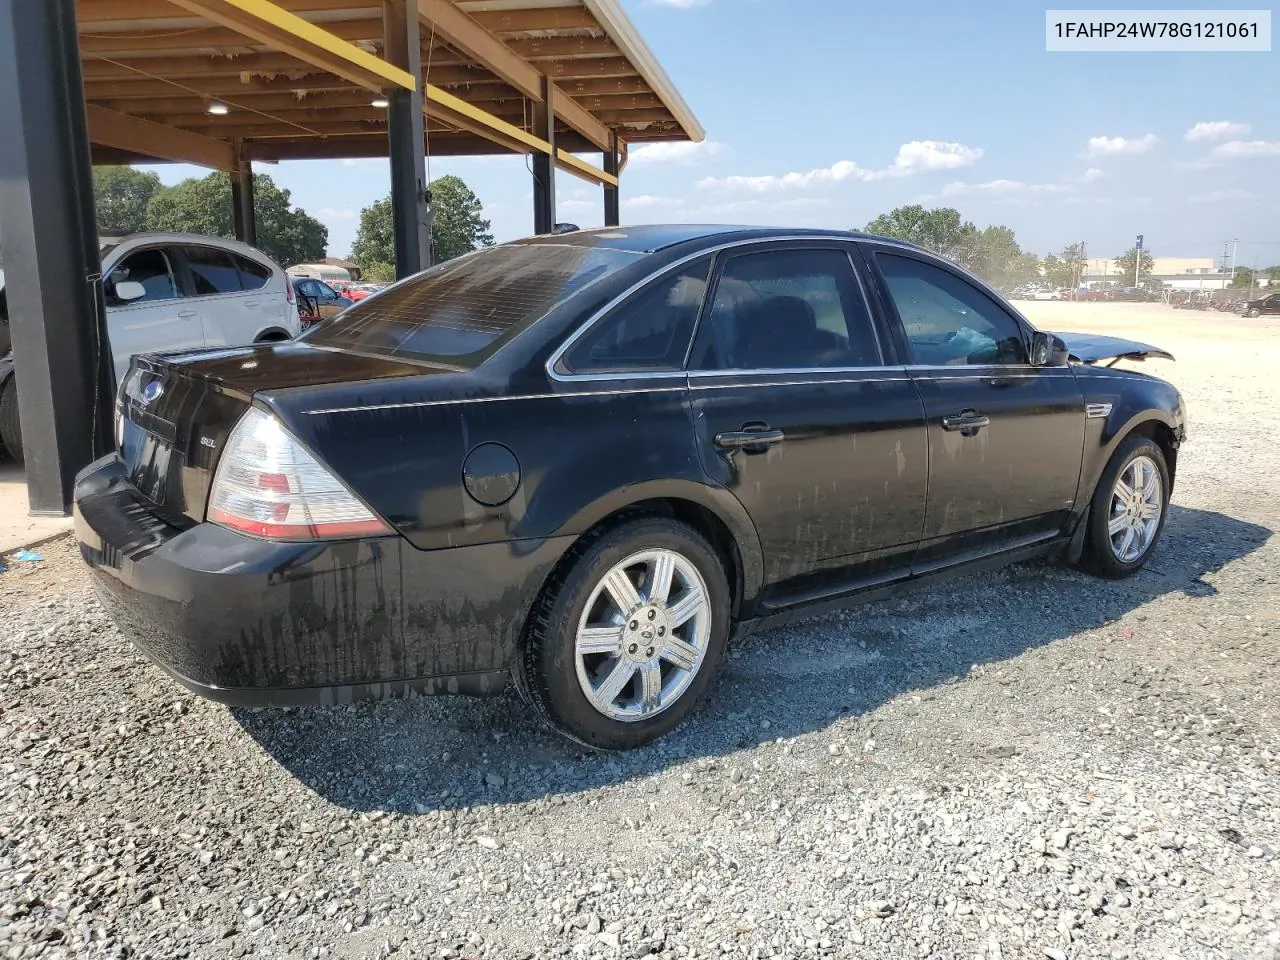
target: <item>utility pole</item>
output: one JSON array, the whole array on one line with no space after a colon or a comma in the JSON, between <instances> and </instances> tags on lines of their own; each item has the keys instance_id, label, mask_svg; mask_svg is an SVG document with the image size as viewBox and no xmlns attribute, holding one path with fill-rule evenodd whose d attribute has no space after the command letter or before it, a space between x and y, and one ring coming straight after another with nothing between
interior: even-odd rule
<instances>
[{"instance_id":1,"label":"utility pole","mask_svg":"<svg viewBox=\"0 0 1280 960\"><path fill-rule=\"evenodd\" d=\"M1137 288L1138 284L1141 259L1143 248L1143 243L1144 239L1143 235L1138 235L1136 242L1135 269L1134 278L1134 287Z\"/></svg>"},{"instance_id":2,"label":"utility pole","mask_svg":"<svg viewBox=\"0 0 1280 960\"><path fill-rule=\"evenodd\" d=\"M1238 248L1238 238L1232 240L1233 245L1231 265L1231 280L1234 281L1236 274L1236 267Z\"/></svg>"}]
</instances>

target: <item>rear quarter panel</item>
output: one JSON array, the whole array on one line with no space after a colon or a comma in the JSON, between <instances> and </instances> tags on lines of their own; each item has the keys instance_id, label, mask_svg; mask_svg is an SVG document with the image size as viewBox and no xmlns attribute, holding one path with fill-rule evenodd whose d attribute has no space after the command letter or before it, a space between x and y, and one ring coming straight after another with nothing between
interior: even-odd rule
<instances>
[{"instance_id":1,"label":"rear quarter panel","mask_svg":"<svg viewBox=\"0 0 1280 960\"><path fill-rule=\"evenodd\" d=\"M461 395L482 381L458 375L433 378L433 392L457 390L455 398L379 403L297 407L295 398L268 398L297 435L361 497L420 550L434 550L507 541L535 543L565 537L564 546L609 515L641 501L657 498L684 499L701 505L721 519L738 546L746 597L755 596L761 575L758 539L744 511L729 492L708 482L698 457L683 374L633 387L614 383L553 384L540 391L507 396L496 393ZM468 490L468 454L491 443L508 449L519 466L519 481L509 499L493 506L482 503ZM374 389L406 391L404 381L372 385Z\"/></svg>"}]
</instances>

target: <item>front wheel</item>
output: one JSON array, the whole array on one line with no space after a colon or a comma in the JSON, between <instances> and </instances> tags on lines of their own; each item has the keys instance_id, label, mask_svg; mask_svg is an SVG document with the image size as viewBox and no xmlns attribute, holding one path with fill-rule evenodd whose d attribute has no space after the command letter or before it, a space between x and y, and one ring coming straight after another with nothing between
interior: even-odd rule
<instances>
[{"instance_id":1,"label":"front wheel","mask_svg":"<svg viewBox=\"0 0 1280 960\"><path fill-rule=\"evenodd\" d=\"M559 733L592 748L611 750L638 748L669 733L693 711L718 667L729 633L730 597L723 563L704 538L686 525L664 518L645 518L608 530L577 547L568 565L548 587L535 610L526 633L518 677L520 690L538 713Z\"/></svg>"},{"instance_id":2,"label":"front wheel","mask_svg":"<svg viewBox=\"0 0 1280 960\"><path fill-rule=\"evenodd\" d=\"M1257 318L1260 314L1260 310L1256 308L1251 308L1246 311L1246 317L1251 318Z\"/></svg>"},{"instance_id":3,"label":"front wheel","mask_svg":"<svg viewBox=\"0 0 1280 960\"><path fill-rule=\"evenodd\" d=\"M16 378L11 375L0 389L0 442L13 460L19 462L23 462L23 450L21 426L19 418Z\"/></svg>"},{"instance_id":4,"label":"front wheel","mask_svg":"<svg viewBox=\"0 0 1280 960\"><path fill-rule=\"evenodd\" d=\"M1081 566L1093 574L1110 579L1121 579L1132 575L1146 565L1160 538L1167 514L1170 490L1169 475L1164 453L1158 445L1148 438L1134 434L1121 443L1101 476L1092 501Z\"/></svg>"}]
</instances>

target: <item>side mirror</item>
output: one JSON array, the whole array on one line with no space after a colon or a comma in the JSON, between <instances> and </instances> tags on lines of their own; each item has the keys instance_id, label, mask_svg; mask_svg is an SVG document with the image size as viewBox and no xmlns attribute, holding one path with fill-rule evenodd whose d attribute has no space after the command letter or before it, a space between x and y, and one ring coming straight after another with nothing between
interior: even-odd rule
<instances>
[{"instance_id":1,"label":"side mirror","mask_svg":"<svg viewBox=\"0 0 1280 960\"><path fill-rule=\"evenodd\" d=\"M146 294L146 288L140 282L124 280L118 282L114 285L113 292L116 299L125 302L129 302L143 298Z\"/></svg>"},{"instance_id":2,"label":"side mirror","mask_svg":"<svg viewBox=\"0 0 1280 960\"><path fill-rule=\"evenodd\" d=\"M1069 352L1065 342L1055 335L1038 331L1033 334L1031 354L1031 364L1036 367L1054 367L1067 365L1069 358Z\"/></svg>"}]
</instances>

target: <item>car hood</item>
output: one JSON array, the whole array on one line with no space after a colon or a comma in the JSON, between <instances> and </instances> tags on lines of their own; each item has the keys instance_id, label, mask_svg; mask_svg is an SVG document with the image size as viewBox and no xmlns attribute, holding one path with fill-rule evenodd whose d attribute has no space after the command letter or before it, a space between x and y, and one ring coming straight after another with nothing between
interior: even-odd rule
<instances>
[{"instance_id":1,"label":"car hood","mask_svg":"<svg viewBox=\"0 0 1280 960\"><path fill-rule=\"evenodd\" d=\"M1175 359L1172 354L1160 348L1133 340L1090 334L1082 334L1059 332L1055 334L1065 342L1072 360L1087 364L1109 359L1143 360L1151 358Z\"/></svg>"}]
</instances>

